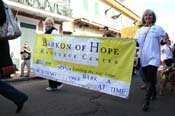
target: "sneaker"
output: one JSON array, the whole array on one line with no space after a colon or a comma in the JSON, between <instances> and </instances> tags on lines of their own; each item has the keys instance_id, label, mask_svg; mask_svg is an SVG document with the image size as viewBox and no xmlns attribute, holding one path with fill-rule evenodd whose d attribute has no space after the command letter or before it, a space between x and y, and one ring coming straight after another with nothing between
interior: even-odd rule
<instances>
[{"instance_id":1,"label":"sneaker","mask_svg":"<svg viewBox=\"0 0 175 116\"><path fill-rule=\"evenodd\" d=\"M151 96L151 100L156 100L158 98L155 96Z\"/></svg>"},{"instance_id":2,"label":"sneaker","mask_svg":"<svg viewBox=\"0 0 175 116\"><path fill-rule=\"evenodd\" d=\"M46 90L49 91L53 91L58 89L56 88L55 88L47 87Z\"/></svg>"},{"instance_id":3,"label":"sneaker","mask_svg":"<svg viewBox=\"0 0 175 116\"><path fill-rule=\"evenodd\" d=\"M146 85L142 85L140 88L140 89L145 90L146 89Z\"/></svg>"},{"instance_id":4,"label":"sneaker","mask_svg":"<svg viewBox=\"0 0 175 116\"><path fill-rule=\"evenodd\" d=\"M58 86L57 89L59 90L65 85L62 84Z\"/></svg>"},{"instance_id":5,"label":"sneaker","mask_svg":"<svg viewBox=\"0 0 175 116\"><path fill-rule=\"evenodd\" d=\"M59 90L65 85L62 84L58 86L56 87L58 88L47 87L46 90L48 91L52 91Z\"/></svg>"},{"instance_id":6,"label":"sneaker","mask_svg":"<svg viewBox=\"0 0 175 116\"><path fill-rule=\"evenodd\" d=\"M24 76L27 77L31 77L28 75Z\"/></svg>"},{"instance_id":7,"label":"sneaker","mask_svg":"<svg viewBox=\"0 0 175 116\"><path fill-rule=\"evenodd\" d=\"M144 111L148 111L149 107L149 102L145 101L142 107L143 112Z\"/></svg>"},{"instance_id":8,"label":"sneaker","mask_svg":"<svg viewBox=\"0 0 175 116\"><path fill-rule=\"evenodd\" d=\"M20 113L20 111L21 111L23 107L25 102L28 100L28 96L24 96L24 98L23 96L21 102L17 103L15 103L17 106L16 113Z\"/></svg>"},{"instance_id":9,"label":"sneaker","mask_svg":"<svg viewBox=\"0 0 175 116\"><path fill-rule=\"evenodd\" d=\"M156 90L152 93L151 98L151 100L156 100L157 98L157 94Z\"/></svg>"},{"instance_id":10,"label":"sneaker","mask_svg":"<svg viewBox=\"0 0 175 116\"><path fill-rule=\"evenodd\" d=\"M24 75L20 75L20 77L24 77Z\"/></svg>"}]
</instances>

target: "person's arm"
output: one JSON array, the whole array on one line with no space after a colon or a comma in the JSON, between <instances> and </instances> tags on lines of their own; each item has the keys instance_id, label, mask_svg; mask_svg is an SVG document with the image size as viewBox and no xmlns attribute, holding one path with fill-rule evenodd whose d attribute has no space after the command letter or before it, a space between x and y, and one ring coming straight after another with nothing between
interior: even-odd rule
<instances>
[{"instance_id":1,"label":"person's arm","mask_svg":"<svg viewBox=\"0 0 175 116\"><path fill-rule=\"evenodd\" d=\"M26 49L27 48L23 49L26 51L24 52L31 53L31 49L30 48Z\"/></svg>"},{"instance_id":2,"label":"person's arm","mask_svg":"<svg viewBox=\"0 0 175 116\"><path fill-rule=\"evenodd\" d=\"M166 44L169 38L167 34L162 27L158 26L159 28L159 36L161 40L160 41L160 45L162 40L163 45L164 44Z\"/></svg>"},{"instance_id":3,"label":"person's arm","mask_svg":"<svg viewBox=\"0 0 175 116\"><path fill-rule=\"evenodd\" d=\"M172 45L170 45L171 50L173 53L175 49L175 45L173 43Z\"/></svg>"},{"instance_id":4,"label":"person's arm","mask_svg":"<svg viewBox=\"0 0 175 116\"><path fill-rule=\"evenodd\" d=\"M169 51L173 52L173 50L170 45L166 44L166 46L171 50Z\"/></svg>"},{"instance_id":5,"label":"person's arm","mask_svg":"<svg viewBox=\"0 0 175 116\"><path fill-rule=\"evenodd\" d=\"M142 48L142 42L140 37L141 35L140 33L140 29L138 29L135 35L136 47Z\"/></svg>"},{"instance_id":6,"label":"person's arm","mask_svg":"<svg viewBox=\"0 0 175 116\"><path fill-rule=\"evenodd\" d=\"M21 55L24 51L24 48L22 46L20 53Z\"/></svg>"},{"instance_id":7,"label":"person's arm","mask_svg":"<svg viewBox=\"0 0 175 116\"><path fill-rule=\"evenodd\" d=\"M135 68L138 64L138 57L134 57L134 66Z\"/></svg>"},{"instance_id":8,"label":"person's arm","mask_svg":"<svg viewBox=\"0 0 175 116\"><path fill-rule=\"evenodd\" d=\"M162 48L161 51L162 54L166 53L165 52L164 48Z\"/></svg>"}]
</instances>

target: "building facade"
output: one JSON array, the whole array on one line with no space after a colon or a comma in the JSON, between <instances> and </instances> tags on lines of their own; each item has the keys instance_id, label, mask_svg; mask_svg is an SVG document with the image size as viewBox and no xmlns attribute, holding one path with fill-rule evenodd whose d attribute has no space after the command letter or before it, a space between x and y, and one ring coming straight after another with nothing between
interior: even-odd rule
<instances>
[{"instance_id":1,"label":"building facade","mask_svg":"<svg viewBox=\"0 0 175 116\"><path fill-rule=\"evenodd\" d=\"M70 8L70 0L7 0L9 1L5 1L6 3L10 5L13 10L13 12L21 29L22 33L21 37L17 38L19 39L12 40L10 41L10 45L11 53L13 52L14 55L12 59L13 59L13 62L18 66L16 67L20 68L21 60L20 50L23 45L25 41L28 41L30 46L32 49L32 51L34 47L35 37L37 33L44 33L45 29L44 21L46 18L47 17L53 17L55 21L55 25L59 32L63 31L62 30L62 23L65 22L71 22L73 21L71 12L73 11Z\"/></svg>"},{"instance_id":2,"label":"building facade","mask_svg":"<svg viewBox=\"0 0 175 116\"><path fill-rule=\"evenodd\" d=\"M116 0L71 0L71 9L73 9L72 15L74 19L75 28L74 29L74 34L83 35L85 35L102 36L103 32L102 29L104 26L108 26L110 30L116 37L120 37L120 32L121 28L128 27L135 25L140 19L141 18L125 6L120 2Z\"/></svg>"},{"instance_id":3,"label":"building facade","mask_svg":"<svg viewBox=\"0 0 175 116\"><path fill-rule=\"evenodd\" d=\"M9 0L5 2L10 5L22 31L22 35L19 39L11 40L10 43L11 52L14 54L13 59L14 63L19 67L21 62L20 49L25 41L28 41L32 49L34 48L35 37L37 33L44 33L44 21L46 17L53 17L55 21L55 25L57 29L58 29L60 33L64 33L76 35L93 36L102 36L103 32L102 28L105 26L108 26L110 30L116 37L120 37L120 30L121 28L134 25L134 22L139 20L140 17L116 0Z\"/></svg>"}]
</instances>

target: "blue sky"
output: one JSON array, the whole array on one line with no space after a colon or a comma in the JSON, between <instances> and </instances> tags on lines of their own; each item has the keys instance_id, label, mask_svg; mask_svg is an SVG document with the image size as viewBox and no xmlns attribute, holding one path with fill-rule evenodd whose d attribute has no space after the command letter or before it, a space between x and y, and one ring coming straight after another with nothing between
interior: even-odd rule
<instances>
[{"instance_id":1,"label":"blue sky","mask_svg":"<svg viewBox=\"0 0 175 116\"><path fill-rule=\"evenodd\" d=\"M169 33L170 39L173 39L175 43L175 14L174 16L175 12L175 0L126 0L129 1L132 7L132 9L130 9L137 13L139 16L143 16L142 15L144 11L144 10L148 9L152 9L156 14L157 18L157 20L156 24L162 26L165 31Z\"/></svg>"}]
</instances>

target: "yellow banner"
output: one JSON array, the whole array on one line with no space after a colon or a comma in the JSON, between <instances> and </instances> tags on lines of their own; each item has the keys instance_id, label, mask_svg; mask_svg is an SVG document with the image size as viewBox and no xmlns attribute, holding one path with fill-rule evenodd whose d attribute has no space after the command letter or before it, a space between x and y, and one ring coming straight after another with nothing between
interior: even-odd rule
<instances>
[{"instance_id":1,"label":"yellow banner","mask_svg":"<svg viewBox=\"0 0 175 116\"><path fill-rule=\"evenodd\" d=\"M92 37L74 36L52 35L41 34L37 36L35 44L33 60L33 65L32 69L34 73L40 76L65 83L82 87L102 92L121 97L126 98L128 97L132 73L133 64L135 48L135 44L134 40L112 39L108 38Z\"/></svg>"},{"instance_id":2,"label":"yellow banner","mask_svg":"<svg viewBox=\"0 0 175 116\"><path fill-rule=\"evenodd\" d=\"M133 26L129 27L126 27L121 29L121 38L131 38L131 39L135 38L135 35L138 28L138 26Z\"/></svg>"}]
</instances>

